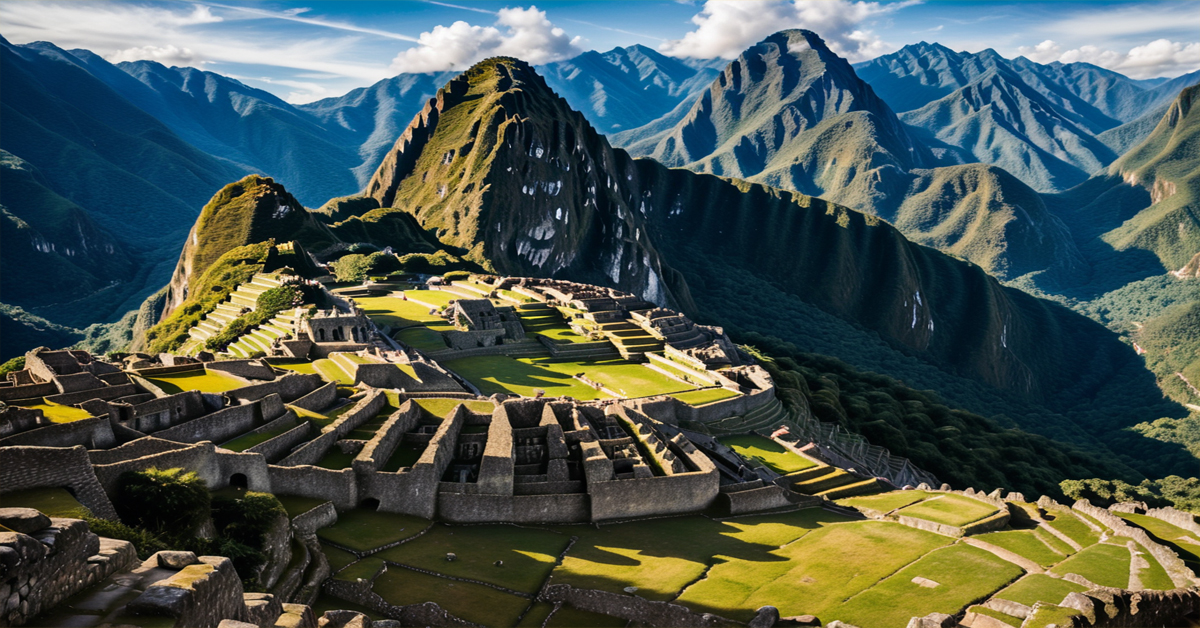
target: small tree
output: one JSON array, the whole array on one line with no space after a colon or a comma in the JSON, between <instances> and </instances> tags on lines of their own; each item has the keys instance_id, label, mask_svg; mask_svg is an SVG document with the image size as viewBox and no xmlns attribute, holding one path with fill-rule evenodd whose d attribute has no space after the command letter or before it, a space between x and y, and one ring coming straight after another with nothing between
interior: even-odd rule
<instances>
[{"instance_id":1,"label":"small tree","mask_svg":"<svg viewBox=\"0 0 1200 628\"><path fill-rule=\"evenodd\" d=\"M172 538L181 538L189 535L210 515L210 494L206 486L196 473L179 468L161 470L152 468L141 471L130 471L119 476L114 505L123 522Z\"/></svg>"}]
</instances>

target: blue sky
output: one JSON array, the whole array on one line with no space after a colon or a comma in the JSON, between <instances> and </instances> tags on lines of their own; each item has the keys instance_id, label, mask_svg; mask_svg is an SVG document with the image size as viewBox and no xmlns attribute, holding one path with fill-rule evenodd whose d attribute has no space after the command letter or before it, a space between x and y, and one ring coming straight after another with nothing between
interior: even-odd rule
<instances>
[{"instance_id":1,"label":"blue sky","mask_svg":"<svg viewBox=\"0 0 1200 628\"><path fill-rule=\"evenodd\" d=\"M957 50L995 49L1007 58L1023 54L1037 61L1087 61L1139 78L1175 76L1200 68L1200 2L1189 0L1121 2L1009 2L930 0L740 0L696 2L613 0L527 3L386 1L357 2L51 2L0 0L0 33L14 43L46 40L65 48L87 48L112 61L151 59L170 65L188 65L228 75L297 103L342 94L401 72L459 70L486 56L509 54L538 64L568 58L586 50L641 44L678 57L729 58L773 31L798 26L819 32L838 53L858 62L918 41L935 41Z\"/></svg>"}]
</instances>

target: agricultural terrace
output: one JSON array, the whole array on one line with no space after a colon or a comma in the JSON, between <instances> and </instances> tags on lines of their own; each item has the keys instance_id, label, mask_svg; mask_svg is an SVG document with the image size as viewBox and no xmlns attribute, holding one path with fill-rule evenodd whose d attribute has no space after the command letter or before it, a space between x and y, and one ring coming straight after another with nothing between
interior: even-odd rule
<instances>
[{"instance_id":1,"label":"agricultural terrace","mask_svg":"<svg viewBox=\"0 0 1200 628\"><path fill-rule=\"evenodd\" d=\"M720 438L719 441L731 448L746 459L756 461L781 474L786 474L817 466L816 462L806 457L793 452L773 440L757 435L741 435Z\"/></svg>"},{"instance_id":2,"label":"agricultural terrace","mask_svg":"<svg viewBox=\"0 0 1200 628\"><path fill-rule=\"evenodd\" d=\"M625 625L614 618L533 601L545 584L562 584L682 604L697 612L711 612L736 621L749 621L761 605L775 605L782 615L814 614L826 623L835 619L865 627L905 625L909 618L935 612L979 612L1019 627L1022 619L974 606L994 596L1026 605L1059 603L1069 593L1086 589L1061 577L1071 572L1105 586L1128 586L1131 575L1131 556L1125 539L1090 543L1079 553L1050 533L1035 528L1006 530L964 539L951 538L884 520L855 520L818 508L724 519L695 515L595 525L448 525L405 516L359 510L344 513L336 524L318 532L337 579L371 579L373 590L394 605L433 601L464 619L499 626L512 626ZM908 490L840 500L843 505L860 504L881 512L911 510L947 521L970 522L996 510L990 505L963 496ZM1138 550L1150 565L1136 574L1146 588L1172 588L1168 577L1148 553ZM1047 568L1046 573L1031 573L989 548L1011 551ZM1053 511L1060 519L1076 515L1067 511ZM750 448L764 444L749 440Z\"/></svg>"},{"instance_id":3,"label":"agricultural terrace","mask_svg":"<svg viewBox=\"0 0 1200 628\"><path fill-rule=\"evenodd\" d=\"M536 395L536 390L543 390L547 396L571 396L579 400L610 399L616 397L639 397L668 394L694 389L693 385L669 377L642 365L619 359L591 361L578 361L549 358L517 358L495 355L459 359L446 361L445 366L471 382L485 395L508 393L531 397ZM574 376L580 373L604 386L606 390L598 390ZM616 395L607 393L612 390Z\"/></svg>"},{"instance_id":4,"label":"agricultural terrace","mask_svg":"<svg viewBox=\"0 0 1200 628\"><path fill-rule=\"evenodd\" d=\"M151 376L145 378L168 394L173 394L186 391L195 390L206 393L220 393L246 386L247 382L231 376L215 371L202 370L200 370Z\"/></svg>"},{"instance_id":5,"label":"agricultural terrace","mask_svg":"<svg viewBox=\"0 0 1200 628\"><path fill-rule=\"evenodd\" d=\"M65 405L47 401L43 397L30 402L23 402L14 404L28 409L41 410L46 418L53 423L68 423L92 417L90 412L77 407Z\"/></svg>"}]
</instances>

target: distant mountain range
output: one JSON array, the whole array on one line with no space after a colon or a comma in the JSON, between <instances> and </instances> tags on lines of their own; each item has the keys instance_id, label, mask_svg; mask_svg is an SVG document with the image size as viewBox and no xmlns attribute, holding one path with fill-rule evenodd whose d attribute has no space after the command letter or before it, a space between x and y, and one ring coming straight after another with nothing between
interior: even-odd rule
<instances>
[{"instance_id":1,"label":"distant mountain range","mask_svg":"<svg viewBox=\"0 0 1200 628\"><path fill-rule=\"evenodd\" d=\"M1196 73L1170 80L1139 81L1087 64L1036 64L1022 58L1008 61L991 51L961 54L935 44L917 44L854 67L832 53L814 33L788 31L771 36L731 62L678 60L637 45L536 67L545 83L616 146L678 166L814 195L881 217L911 239L973 262L998 278L1055 292L1088 282L1107 263L1085 210L1123 152L1140 151L1181 89L1199 78ZM253 172L270 176L306 207L365 190L397 138L456 74L404 74L338 97L297 106L220 74L144 61L111 64L87 50L64 51L46 42L17 46L0 39L6 86L0 132L6 183L0 197L6 219L22 226L6 231L0 262L10 269L37 267L47 280L4 289L3 302L70 328L116 319L168 281L180 245L204 203L220 186ZM1169 256L1154 252L1137 264L1120 263L1130 277L1145 276L1189 254L1186 237ZM1151 205L1152 195L1129 188L1121 215L1131 216ZM1164 248L1132 236L1122 261ZM48 198L70 211L45 212ZM61 255L62 250L89 251L87 258ZM52 286L79 285L69 297Z\"/></svg>"}]
</instances>

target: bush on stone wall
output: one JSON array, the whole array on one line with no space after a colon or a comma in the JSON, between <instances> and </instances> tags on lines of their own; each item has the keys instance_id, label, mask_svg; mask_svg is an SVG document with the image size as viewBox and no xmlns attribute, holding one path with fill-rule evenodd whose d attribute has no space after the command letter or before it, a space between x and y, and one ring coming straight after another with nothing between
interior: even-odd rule
<instances>
[{"instance_id":1,"label":"bush on stone wall","mask_svg":"<svg viewBox=\"0 0 1200 628\"><path fill-rule=\"evenodd\" d=\"M10 372L22 370L25 368L25 356L17 356L7 361L0 365L0 379L2 379Z\"/></svg>"},{"instance_id":2,"label":"bush on stone wall","mask_svg":"<svg viewBox=\"0 0 1200 628\"><path fill-rule=\"evenodd\" d=\"M1120 480L1107 480L1095 478L1082 480L1068 480L1061 483L1062 492L1072 500L1087 499L1094 505L1104 508L1114 503L1133 501L1144 501L1151 507L1160 507L1171 505L1180 510L1195 512L1200 511L1200 479L1175 476L1168 476L1158 480L1144 480L1136 486Z\"/></svg>"},{"instance_id":3,"label":"bush on stone wall","mask_svg":"<svg viewBox=\"0 0 1200 628\"><path fill-rule=\"evenodd\" d=\"M212 500L212 518L218 534L216 540L220 545L220 555L230 557L243 581L250 581L256 571L266 559L264 551L267 533L279 516L287 516L286 510L273 494L252 491L236 496L218 496Z\"/></svg>"},{"instance_id":4,"label":"bush on stone wall","mask_svg":"<svg viewBox=\"0 0 1200 628\"><path fill-rule=\"evenodd\" d=\"M168 538L184 538L190 535L210 516L210 494L204 483L196 473L177 468L163 470L151 468L140 471L128 471L119 477L113 504L122 522Z\"/></svg>"}]
</instances>

